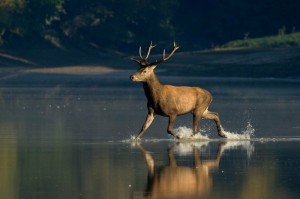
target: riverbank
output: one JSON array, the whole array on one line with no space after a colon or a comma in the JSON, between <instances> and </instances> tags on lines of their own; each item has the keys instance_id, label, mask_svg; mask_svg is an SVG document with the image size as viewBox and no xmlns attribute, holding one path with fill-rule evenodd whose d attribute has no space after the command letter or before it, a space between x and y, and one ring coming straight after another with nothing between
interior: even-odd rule
<instances>
[{"instance_id":1,"label":"riverbank","mask_svg":"<svg viewBox=\"0 0 300 199\"><path fill-rule=\"evenodd\" d=\"M300 76L300 47L292 47L294 48L242 49L229 49L202 51L187 52L181 49L169 60L157 67L157 71L160 71L163 75L182 76L217 77L243 77L266 78L289 78L298 79ZM38 71L44 73L57 73L83 75L90 74L96 74L110 72L117 70L135 70L139 67L130 61L131 55L126 54L76 50L72 51L67 51L55 49L47 49L38 51L29 51L25 53L12 53L5 51L0 51L0 78L9 77L18 73L35 73ZM149 58L153 60L160 59L161 54L154 54Z\"/></svg>"}]
</instances>

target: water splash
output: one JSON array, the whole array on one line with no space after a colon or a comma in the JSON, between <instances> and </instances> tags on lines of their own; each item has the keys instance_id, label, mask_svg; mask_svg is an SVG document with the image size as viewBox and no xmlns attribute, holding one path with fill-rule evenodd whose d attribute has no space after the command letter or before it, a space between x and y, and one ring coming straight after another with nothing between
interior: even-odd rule
<instances>
[{"instance_id":1,"label":"water splash","mask_svg":"<svg viewBox=\"0 0 300 199\"><path fill-rule=\"evenodd\" d=\"M136 138L136 136L134 135L130 135L130 137L126 139L122 140L121 141L121 142L128 143L137 143L141 142L141 139L140 138Z\"/></svg>"},{"instance_id":2,"label":"water splash","mask_svg":"<svg viewBox=\"0 0 300 199\"><path fill-rule=\"evenodd\" d=\"M144 143L148 142L152 143L166 141L172 141L173 139L174 138L169 139L171 138L136 138L136 135L130 135L129 138L127 138L123 140L120 141L126 143L138 144L142 142Z\"/></svg>"},{"instance_id":3,"label":"water splash","mask_svg":"<svg viewBox=\"0 0 300 199\"><path fill-rule=\"evenodd\" d=\"M193 130L190 128L183 126L181 127L177 127L179 128L174 129L174 133L176 137L177 137L181 140L197 141L204 140L202 141L209 140L209 137L207 135L203 135L200 133L195 134L197 135L193 135Z\"/></svg>"},{"instance_id":4,"label":"water splash","mask_svg":"<svg viewBox=\"0 0 300 199\"><path fill-rule=\"evenodd\" d=\"M193 135L193 131L192 129L185 126L182 126L177 128L173 131L176 137L182 142L186 141L189 142L198 141L196 142L203 141L207 141L211 140L204 130L201 130L201 132L196 134L197 135ZM227 138L226 140L251 140L254 136L255 129L253 127L250 122L248 122L245 130L240 133L234 132L224 131L226 130L222 129ZM145 142L150 142L171 141L175 139L176 138L171 137L163 139L164 138L142 138L144 139L137 138L136 140L136 135L130 135L130 137L120 142L135 143L141 142L142 139L144 143Z\"/></svg>"},{"instance_id":5,"label":"water splash","mask_svg":"<svg viewBox=\"0 0 300 199\"><path fill-rule=\"evenodd\" d=\"M248 159L250 159L254 151L254 145L250 142L252 141L246 140L236 140L234 141L229 141L224 144L226 145L224 145L221 153L223 154L225 151L234 150L238 149L239 148L246 151Z\"/></svg>"},{"instance_id":6,"label":"water splash","mask_svg":"<svg viewBox=\"0 0 300 199\"><path fill-rule=\"evenodd\" d=\"M209 135L204 135L200 133L193 135L193 133L192 129L184 126L183 126L175 129L174 130L175 135L181 139L179 140L196 141L203 140L207 140L211 139L207 136ZM223 129L222 130L223 132L226 136L228 140L250 140L254 135L255 130L251 124L252 123L248 122L245 130L240 133L227 131ZM202 133L204 133L203 130Z\"/></svg>"},{"instance_id":7,"label":"water splash","mask_svg":"<svg viewBox=\"0 0 300 199\"><path fill-rule=\"evenodd\" d=\"M194 148L195 147L198 149L196 150L202 151L203 149L204 148L208 146L209 141L203 141L201 142L181 142L177 144L174 148L174 152L180 156L187 156L193 154Z\"/></svg>"},{"instance_id":8,"label":"water splash","mask_svg":"<svg viewBox=\"0 0 300 199\"><path fill-rule=\"evenodd\" d=\"M255 130L251 124L252 123L248 122L246 128L241 134L233 132L225 131L223 128L222 130L225 135L226 135L227 139L232 140L250 140L254 135Z\"/></svg>"}]
</instances>

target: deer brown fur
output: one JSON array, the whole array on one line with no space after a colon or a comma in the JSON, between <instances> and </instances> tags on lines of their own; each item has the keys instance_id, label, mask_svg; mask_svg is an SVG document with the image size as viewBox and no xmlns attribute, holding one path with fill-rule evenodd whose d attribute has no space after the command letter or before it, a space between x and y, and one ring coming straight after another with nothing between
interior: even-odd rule
<instances>
[{"instance_id":1,"label":"deer brown fur","mask_svg":"<svg viewBox=\"0 0 300 199\"><path fill-rule=\"evenodd\" d=\"M131 80L137 82L143 82L144 91L148 101L147 103L148 113L146 120L142 128L136 138L140 138L151 124L156 114L170 118L169 121L167 132L174 136L173 129L175 121L177 115L181 115L189 113L193 113L193 134L198 133L200 129L199 124L201 118L212 119L215 121L219 136L225 137L225 134L223 133L218 113L210 112L208 108L213 99L211 94L206 90L197 87L179 86L167 85L161 84L154 72L154 70L158 64L165 61L170 58L179 47L178 47L174 41L174 48L166 58L165 51L164 51L162 60L149 63L147 60L150 54L151 49L155 47L151 42L146 56L144 59L141 54L141 46L139 50L140 59L131 59L140 65L140 69L130 77Z\"/></svg>"}]
</instances>

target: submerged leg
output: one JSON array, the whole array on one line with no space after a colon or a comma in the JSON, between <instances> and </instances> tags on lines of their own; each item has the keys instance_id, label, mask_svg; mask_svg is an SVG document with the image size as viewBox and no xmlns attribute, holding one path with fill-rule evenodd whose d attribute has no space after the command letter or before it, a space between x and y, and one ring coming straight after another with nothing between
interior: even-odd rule
<instances>
[{"instance_id":1,"label":"submerged leg","mask_svg":"<svg viewBox=\"0 0 300 199\"><path fill-rule=\"evenodd\" d=\"M137 137L135 138L137 139L141 137L145 132L151 124L152 123L154 119L154 115L153 113L149 113L147 116L146 120L144 124Z\"/></svg>"},{"instance_id":2,"label":"submerged leg","mask_svg":"<svg viewBox=\"0 0 300 199\"><path fill-rule=\"evenodd\" d=\"M215 121L217 128L219 137L220 136L226 138L226 136L222 131L222 129L218 113L214 112L211 112L207 110L203 113L203 118L209 119L213 119Z\"/></svg>"}]
</instances>

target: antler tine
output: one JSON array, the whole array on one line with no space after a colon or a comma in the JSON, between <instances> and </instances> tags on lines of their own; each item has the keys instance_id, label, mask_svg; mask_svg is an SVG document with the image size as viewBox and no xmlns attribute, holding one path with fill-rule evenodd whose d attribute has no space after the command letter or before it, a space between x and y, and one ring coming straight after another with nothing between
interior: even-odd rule
<instances>
[{"instance_id":1,"label":"antler tine","mask_svg":"<svg viewBox=\"0 0 300 199\"><path fill-rule=\"evenodd\" d=\"M156 45L152 45L152 40L150 44L151 45L149 45L147 54L145 60L147 60L150 54L151 50L155 47L156 47Z\"/></svg>"},{"instance_id":2,"label":"antler tine","mask_svg":"<svg viewBox=\"0 0 300 199\"><path fill-rule=\"evenodd\" d=\"M146 61L147 60L149 56L151 51L156 45L152 45L152 40L148 48L148 51L145 58L143 58L142 54L141 50L142 52L141 47L140 45L139 51L139 55L142 60Z\"/></svg>"},{"instance_id":3,"label":"antler tine","mask_svg":"<svg viewBox=\"0 0 300 199\"><path fill-rule=\"evenodd\" d=\"M163 52L163 60L161 61L165 61L169 59L175 52L179 47L179 45L178 47L174 41L173 48L173 49L167 57L165 57L165 49Z\"/></svg>"},{"instance_id":4,"label":"antler tine","mask_svg":"<svg viewBox=\"0 0 300 199\"><path fill-rule=\"evenodd\" d=\"M141 47L140 45L139 51L139 55L142 60L143 58L141 54Z\"/></svg>"},{"instance_id":5,"label":"antler tine","mask_svg":"<svg viewBox=\"0 0 300 199\"><path fill-rule=\"evenodd\" d=\"M130 61L134 61L140 64L141 62L141 61L133 58L129 58L132 60Z\"/></svg>"}]
</instances>

